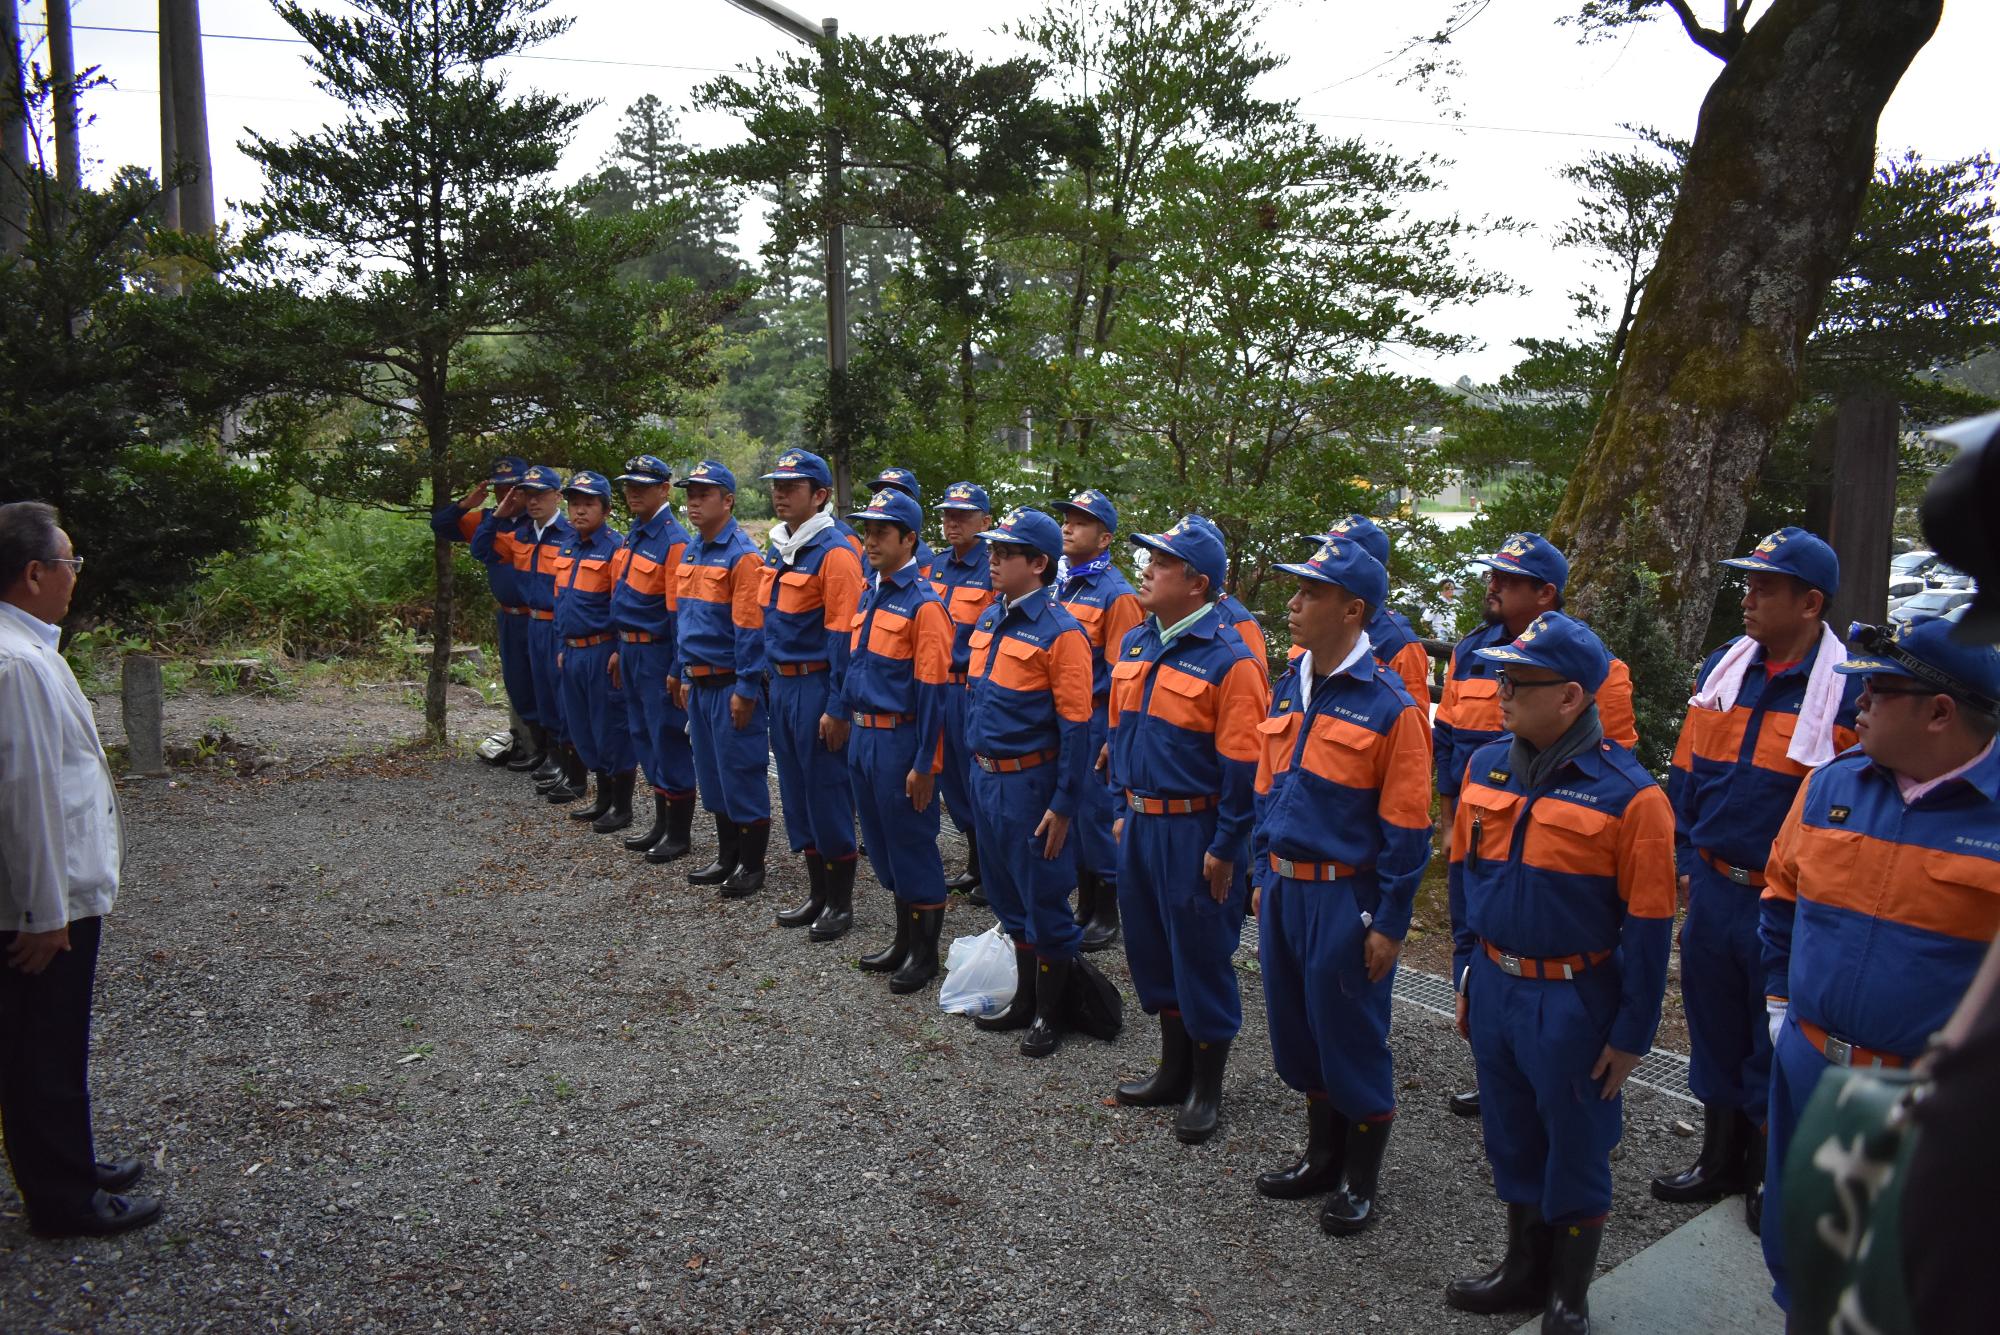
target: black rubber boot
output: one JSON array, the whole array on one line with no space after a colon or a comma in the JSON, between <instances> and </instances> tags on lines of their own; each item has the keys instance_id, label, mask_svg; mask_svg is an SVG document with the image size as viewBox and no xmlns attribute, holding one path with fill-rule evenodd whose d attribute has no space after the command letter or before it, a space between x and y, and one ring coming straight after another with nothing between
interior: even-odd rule
<instances>
[{"instance_id":1,"label":"black rubber boot","mask_svg":"<svg viewBox=\"0 0 2000 1335\"><path fill-rule=\"evenodd\" d=\"M594 772L595 790L594 799L590 805L568 813L571 820L594 822L614 809L616 794L616 777L608 772Z\"/></svg>"},{"instance_id":2,"label":"black rubber boot","mask_svg":"<svg viewBox=\"0 0 2000 1335\"><path fill-rule=\"evenodd\" d=\"M1016 943L1014 959L1017 974L1016 989L1007 1006L992 1014L973 1017L975 1027L988 1032L1003 1032L1027 1028L1035 1020L1038 973L1036 958L1031 947L1023 943Z\"/></svg>"},{"instance_id":3,"label":"black rubber boot","mask_svg":"<svg viewBox=\"0 0 2000 1335\"><path fill-rule=\"evenodd\" d=\"M665 794L655 790L653 795L654 807L654 818L650 827L644 831L627 837L621 841L627 849L642 852L649 850L656 845L666 832L668 820L668 800Z\"/></svg>"},{"instance_id":4,"label":"black rubber boot","mask_svg":"<svg viewBox=\"0 0 2000 1335\"><path fill-rule=\"evenodd\" d=\"M1452 1094L1448 1101L1449 1111L1455 1115L1468 1118L1479 1118L1481 1111L1479 1090L1475 1089Z\"/></svg>"},{"instance_id":5,"label":"black rubber boot","mask_svg":"<svg viewBox=\"0 0 2000 1335\"><path fill-rule=\"evenodd\" d=\"M1185 1102L1191 1079L1191 1045L1179 1011L1163 1011L1160 1016L1161 1034L1161 1058L1157 1070L1146 1080L1119 1084L1115 1092L1116 1103L1128 1106L1165 1106Z\"/></svg>"},{"instance_id":6,"label":"black rubber boot","mask_svg":"<svg viewBox=\"0 0 2000 1335\"><path fill-rule=\"evenodd\" d=\"M1746 1225L1754 1235L1761 1235L1761 1220L1765 1189L1766 1158L1768 1151L1767 1129L1756 1126L1744 1117L1744 1147L1743 1172L1745 1183L1744 1199Z\"/></svg>"},{"instance_id":7,"label":"black rubber boot","mask_svg":"<svg viewBox=\"0 0 2000 1335\"><path fill-rule=\"evenodd\" d=\"M1603 1223L1584 1225L1557 1226L1553 1228L1548 1297L1541 1328L1544 1335L1587 1335L1591 1327L1588 1305L1588 1290L1593 1279L1603 1233Z\"/></svg>"},{"instance_id":8,"label":"black rubber boot","mask_svg":"<svg viewBox=\"0 0 2000 1335\"><path fill-rule=\"evenodd\" d=\"M968 892L978 887L981 883L977 857L976 834L970 829L962 831L967 850L964 870L946 880L946 889L955 892Z\"/></svg>"},{"instance_id":9,"label":"black rubber boot","mask_svg":"<svg viewBox=\"0 0 2000 1335\"><path fill-rule=\"evenodd\" d=\"M1060 1008L1076 965L1072 959L1044 959L1030 957L1035 969L1033 1022L1018 1044L1021 1056L1040 1059L1053 1055L1061 1045L1063 1030Z\"/></svg>"},{"instance_id":10,"label":"black rubber boot","mask_svg":"<svg viewBox=\"0 0 2000 1335\"><path fill-rule=\"evenodd\" d=\"M890 977L890 991L897 994L914 993L929 984L939 973L938 949L943 927L944 907L908 908L910 918L909 939L903 963Z\"/></svg>"},{"instance_id":11,"label":"black rubber boot","mask_svg":"<svg viewBox=\"0 0 2000 1335\"><path fill-rule=\"evenodd\" d=\"M809 849L802 852L809 883L809 895L805 902L793 908L778 910L775 919L779 926L789 928L809 926L819 917L827 902L827 865L817 852Z\"/></svg>"},{"instance_id":12,"label":"black rubber boot","mask_svg":"<svg viewBox=\"0 0 2000 1335\"><path fill-rule=\"evenodd\" d=\"M740 826L738 833L738 863L736 869L723 882L719 891L720 897L727 899L742 899L762 889L766 879L766 858L772 825L768 819Z\"/></svg>"},{"instance_id":13,"label":"black rubber boot","mask_svg":"<svg viewBox=\"0 0 2000 1335\"><path fill-rule=\"evenodd\" d=\"M668 863L687 855L691 850L691 835L695 804L694 795L667 798L667 823L665 832L647 851L646 862L657 865Z\"/></svg>"},{"instance_id":14,"label":"black rubber boot","mask_svg":"<svg viewBox=\"0 0 2000 1335\"><path fill-rule=\"evenodd\" d=\"M1394 1120L1348 1121L1345 1125L1345 1157L1344 1180L1340 1188L1329 1195L1321 1210L1320 1224L1324 1232L1334 1236L1348 1236L1362 1232L1374 1222L1373 1203L1378 1190L1381 1169Z\"/></svg>"},{"instance_id":15,"label":"black rubber boot","mask_svg":"<svg viewBox=\"0 0 2000 1335\"><path fill-rule=\"evenodd\" d=\"M1079 927L1085 927L1090 923L1094 915L1094 907L1097 881L1092 873L1079 870L1077 874L1077 881L1074 920Z\"/></svg>"},{"instance_id":16,"label":"black rubber boot","mask_svg":"<svg viewBox=\"0 0 2000 1335\"><path fill-rule=\"evenodd\" d=\"M1120 928L1119 911L1115 883L1093 878L1095 882L1091 916L1085 925L1080 949L1086 953L1094 953L1107 949L1117 940Z\"/></svg>"},{"instance_id":17,"label":"black rubber boot","mask_svg":"<svg viewBox=\"0 0 2000 1335\"><path fill-rule=\"evenodd\" d=\"M862 970L872 972L889 972L899 969L908 953L911 935L911 927L916 910L896 900L894 904L894 936L892 942L882 950L860 957L858 964Z\"/></svg>"},{"instance_id":18,"label":"black rubber boot","mask_svg":"<svg viewBox=\"0 0 2000 1335\"><path fill-rule=\"evenodd\" d=\"M633 823L633 801L637 778L636 770L612 775L612 807L592 823L592 831L601 834L611 834L629 828Z\"/></svg>"},{"instance_id":19,"label":"black rubber boot","mask_svg":"<svg viewBox=\"0 0 2000 1335\"><path fill-rule=\"evenodd\" d=\"M1298 1199L1335 1190L1342 1179L1347 1121L1332 1106L1328 1098L1310 1098L1307 1105L1308 1135L1306 1148L1299 1159L1288 1167L1261 1173L1256 1180L1255 1188L1260 1195L1275 1199Z\"/></svg>"},{"instance_id":20,"label":"black rubber boot","mask_svg":"<svg viewBox=\"0 0 2000 1335\"><path fill-rule=\"evenodd\" d=\"M850 858L826 863L827 890L825 907L809 929L809 938L816 942L829 942L844 936L851 928L853 920L853 895L858 859Z\"/></svg>"},{"instance_id":21,"label":"black rubber boot","mask_svg":"<svg viewBox=\"0 0 2000 1335\"><path fill-rule=\"evenodd\" d=\"M699 885L722 885L737 868L740 827L719 812L715 817L718 846L713 862L687 875L689 883Z\"/></svg>"},{"instance_id":22,"label":"black rubber boot","mask_svg":"<svg viewBox=\"0 0 2000 1335\"><path fill-rule=\"evenodd\" d=\"M562 758L563 744L558 741L553 732L544 729L543 761L530 772L530 777L538 786L554 781L562 772Z\"/></svg>"},{"instance_id":23,"label":"black rubber boot","mask_svg":"<svg viewBox=\"0 0 2000 1335\"><path fill-rule=\"evenodd\" d=\"M590 776L574 746L565 746L562 758L563 771L545 793L546 800L552 804L562 805L581 799L588 791Z\"/></svg>"},{"instance_id":24,"label":"black rubber boot","mask_svg":"<svg viewBox=\"0 0 2000 1335\"><path fill-rule=\"evenodd\" d=\"M1744 1120L1736 1109L1704 1104L1703 1141L1694 1163L1681 1171L1651 1178L1650 1189L1654 1198L1671 1203L1707 1202L1744 1190L1746 1184L1743 1168L1744 1148Z\"/></svg>"},{"instance_id":25,"label":"black rubber boot","mask_svg":"<svg viewBox=\"0 0 2000 1335\"><path fill-rule=\"evenodd\" d=\"M1547 1302L1552 1236L1537 1206L1508 1203L1506 1251L1498 1267L1482 1275L1457 1279L1448 1284L1445 1296L1447 1305L1459 1310L1486 1315L1539 1309Z\"/></svg>"},{"instance_id":26,"label":"black rubber boot","mask_svg":"<svg viewBox=\"0 0 2000 1335\"><path fill-rule=\"evenodd\" d=\"M1184 1144L1200 1144L1210 1138L1218 1128L1224 1074L1231 1045L1231 1040L1204 1042L1190 1040L1191 1081L1187 1097L1175 1122L1175 1137Z\"/></svg>"},{"instance_id":27,"label":"black rubber boot","mask_svg":"<svg viewBox=\"0 0 2000 1335\"><path fill-rule=\"evenodd\" d=\"M506 768L513 772L529 772L538 770L547 761L549 738L548 731L537 724L528 724L528 739L525 747L518 747L515 755L506 762Z\"/></svg>"}]
</instances>

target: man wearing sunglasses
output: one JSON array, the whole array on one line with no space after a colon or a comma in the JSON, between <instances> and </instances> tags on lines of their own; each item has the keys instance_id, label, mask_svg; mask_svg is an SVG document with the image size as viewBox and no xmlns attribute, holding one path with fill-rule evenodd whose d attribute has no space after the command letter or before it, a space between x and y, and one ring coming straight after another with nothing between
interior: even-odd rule
<instances>
[{"instance_id":1,"label":"man wearing sunglasses","mask_svg":"<svg viewBox=\"0 0 2000 1335\"><path fill-rule=\"evenodd\" d=\"M1803 785L1771 850L1760 925L1773 1043L1765 1213L1782 1219L1782 1168L1794 1128L1821 1074L1830 1066L1904 1067L1914 1062L1957 1007L2000 927L2000 759L1993 742L2000 727L2000 648L1961 642L1952 618L1924 618L1889 631L1859 624L1848 633L1854 653L1837 670L1864 679L1856 726L1861 745L1813 772ZM1782 1227L1762 1229L1762 1244L1780 1305L1789 1307Z\"/></svg>"},{"instance_id":2,"label":"man wearing sunglasses","mask_svg":"<svg viewBox=\"0 0 2000 1335\"><path fill-rule=\"evenodd\" d=\"M1542 1330L1588 1330L1587 1295L1612 1198L1611 1152L1622 1136L1621 1086L1651 1047L1661 1013L1675 906L1672 809L1663 790L1627 749L1603 736L1596 699L1610 672L1611 655L1585 625L1558 612L1535 617L1513 642L1478 651L1492 665L1506 736L1472 754L1452 826L1449 879L1459 1029L1470 1040L1478 1075L1485 1148L1508 1220L1504 1260L1488 1274L1456 1280L1446 1289L1448 1305L1479 1314L1547 1307Z\"/></svg>"}]
</instances>

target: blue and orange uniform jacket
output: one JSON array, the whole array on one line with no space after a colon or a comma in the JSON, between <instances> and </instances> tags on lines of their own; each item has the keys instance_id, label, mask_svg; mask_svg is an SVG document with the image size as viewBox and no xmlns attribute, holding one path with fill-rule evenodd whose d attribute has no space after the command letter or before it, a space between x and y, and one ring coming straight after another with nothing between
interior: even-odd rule
<instances>
[{"instance_id":1,"label":"blue and orange uniform jacket","mask_svg":"<svg viewBox=\"0 0 2000 1335\"><path fill-rule=\"evenodd\" d=\"M1406 618L1385 607L1379 607L1365 629L1370 639L1373 657L1401 680L1414 700L1426 706L1430 703L1430 676L1429 657ZM1294 663L1302 651L1295 644L1287 652L1288 663Z\"/></svg>"},{"instance_id":2,"label":"blue and orange uniform jacket","mask_svg":"<svg viewBox=\"0 0 2000 1335\"><path fill-rule=\"evenodd\" d=\"M1273 857L1295 862L1336 863L1355 872L1373 872L1381 898L1372 909L1373 929L1398 941L1408 932L1417 888L1430 855L1431 758L1427 710L1415 703L1397 676L1369 655L1345 672L1336 672L1315 683L1307 701L1295 663L1276 683L1268 716L1259 726L1259 760L1256 773L1256 821L1252 842L1253 870L1263 874Z\"/></svg>"},{"instance_id":3,"label":"blue and orange uniform jacket","mask_svg":"<svg viewBox=\"0 0 2000 1335\"><path fill-rule=\"evenodd\" d=\"M1109 769L1117 818L1128 816L1128 794L1153 798L1215 798L1218 814L1208 853L1246 871L1254 812L1254 785L1260 753L1258 727L1266 715L1269 698L1268 670L1212 607L1204 617L1163 648L1160 627L1150 618L1128 633L1111 671Z\"/></svg>"},{"instance_id":4,"label":"blue and orange uniform jacket","mask_svg":"<svg viewBox=\"0 0 2000 1335\"><path fill-rule=\"evenodd\" d=\"M496 512L489 512L471 539L472 554L483 563L504 558L515 570L521 605L527 606L541 620L552 620L555 603L555 563L560 550L575 537L575 530L560 512L555 515L537 540L533 521L525 515L504 524L496 521Z\"/></svg>"},{"instance_id":5,"label":"blue and orange uniform jacket","mask_svg":"<svg viewBox=\"0 0 2000 1335\"><path fill-rule=\"evenodd\" d=\"M1081 626L1092 646L1096 661L1093 682L1093 699L1102 700L1110 688L1109 661L1118 658L1125 637L1145 619L1132 587L1115 566L1108 565L1101 570L1087 575L1057 581L1057 597Z\"/></svg>"},{"instance_id":6,"label":"blue and orange uniform jacket","mask_svg":"<svg viewBox=\"0 0 2000 1335\"><path fill-rule=\"evenodd\" d=\"M916 757L928 759L929 773L942 769L942 739L946 691L956 688L948 681L953 632L948 614L914 561L892 574L880 575L864 594L854 615L841 711L827 710L832 716L845 719L864 714L912 720L917 730Z\"/></svg>"},{"instance_id":7,"label":"blue and orange uniform jacket","mask_svg":"<svg viewBox=\"0 0 2000 1335\"><path fill-rule=\"evenodd\" d=\"M1642 1055L1650 1050L1662 1007L1677 896L1671 806L1659 785L1624 747L1610 740L1562 764L1537 789L1527 790L1510 765L1510 740L1489 743L1474 751L1454 819L1448 882L1454 937L1454 978L1461 981L1481 943L1517 957L1552 961L1584 956L1592 969L1618 969L1621 996L1607 1042L1621 1052Z\"/></svg>"},{"instance_id":8,"label":"blue and orange uniform jacket","mask_svg":"<svg viewBox=\"0 0 2000 1335\"><path fill-rule=\"evenodd\" d=\"M511 549L504 557L489 542L483 556L476 547L473 555L485 568L490 591L496 603L505 608L524 608L518 572L514 568ZM453 503L438 508L432 513L431 522L434 534L449 541L462 541L470 545L485 522L497 513L496 509L466 510Z\"/></svg>"},{"instance_id":9,"label":"blue and orange uniform jacket","mask_svg":"<svg viewBox=\"0 0 2000 1335\"><path fill-rule=\"evenodd\" d=\"M1046 587L1016 601L1011 607L997 600L983 610L970 634L965 731L966 750L973 755L1004 759L1055 751L1058 781L1048 809L1070 817L1095 763L1089 749L1093 657L1086 635Z\"/></svg>"},{"instance_id":10,"label":"blue and orange uniform jacket","mask_svg":"<svg viewBox=\"0 0 2000 1335\"><path fill-rule=\"evenodd\" d=\"M669 656L668 676L674 675L675 635L674 616L677 593L677 570L690 536L666 504L661 506L649 519L632 527L613 564L612 623L617 630L647 634L664 646Z\"/></svg>"},{"instance_id":11,"label":"blue and orange uniform jacket","mask_svg":"<svg viewBox=\"0 0 2000 1335\"><path fill-rule=\"evenodd\" d=\"M606 524L584 539L573 531L553 562L556 597L555 630L565 640L603 634L612 630L613 564L623 544L623 535Z\"/></svg>"},{"instance_id":12,"label":"blue and orange uniform jacket","mask_svg":"<svg viewBox=\"0 0 2000 1335\"><path fill-rule=\"evenodd\" d=\"M2000 748L1992 748L1968 772L1905 804L1894 776L1856 748L1821 767L1807 778L1772 848L1761 905L1760 933L1770 998L1788 1001L1792 1017L1875 1052L1914 1058L1959 1005L2000 925Z\"/></svg>"},{"instance_id":13,"label":"blue and orange uniform jacket","mask_svg":"<svg viewBox=\"0 0 2000 1335\"><path fill-rule=\"evenodd\" d=\"M954 680L963 681L968 670L971 637L975 625L995 599L990 580L990 544L975 540L968 556L961 558L953 547L934 555L925 571L934 591L944 603L955 627L952 669Z\"/></svg>"},{"instance_id":14,"label":"blue and orange uniform jacket","mask_svg":"<svg viewBox=\"0 0 2000 1335\"><path fill-rule=\"evenodd\" d=\"M1448 798L1456 796L1473 752L1504 734L1496 673L1497 665L1479 656L1475 650L1508 644L1513 638L1501 624L1486 623L1469 634L1454 648L1433 723L1433 746L1439 794ZM1595 695L1604 736L1628 750L1636 748L1638 741L1629 667L1614 656L1608 676Z\"/></svg>"},{"instance_id":15,"label":"blue and orange uniform jacket","mask_svg":"<svg viewBox=\"0 0 2000 1335\"><path fill-rule=\"evenodd\" d=\"M1268 646L1261 624L1245 605L1232 595L1225 592L1217 601L1223 622L1234 630L1256 657L1265 664L1268 676Z\"/></svg>"},{"instance_id":16,"label":"blue and orange uniform jacket","mask_svg":"<svg viewBox=\"0 0 2000 1335\"><path fill-rule=\"evenodd\" d=\"M679 672L684 681L709 672L735 672L732 693L754 701L760 697L766 666L761 595L763 561L748 534L731 517L710 541L691 533L678 566L674 600Z\"/></svg>"},{"instance_id":17,"label":"blue and orange uniform jacket","mask_svg":"<svg viewBox=\"0 0 2000 1335\"><path fill-rule=\"evenodd\" d=\"M1681 875L1690 874L1699 849L1734 867L1761 874L1775 838L1809 770L1785 754L1794 737L1813 662L1810 656L1771 675L1761 647L1745 674L1734 706L1728 711L1689 708L1682 726L1666 787L1676 813L1677 863ZM1833 749L1841 752L1856 744L1855 715L1862 677L1843 677L1844 693L1833 731ZM1735 639L1712 652L1696 679L1704 684Z\"/></svg>"},{"instance_id":18,"label":"blue and orange uniform jacket","mask_svg":"<svg viewBox=\"0 0 2000 1335\"><path fill-rule=\"evenodd\" d=\"M827 663L829 714L842 696L854 616L866 586L861 559L836 528L820 532L788 565L782 565L775 545L767 547L759 599L762 607L766 657L774 671L778 664Z\"/></svg>"}]
</instances>

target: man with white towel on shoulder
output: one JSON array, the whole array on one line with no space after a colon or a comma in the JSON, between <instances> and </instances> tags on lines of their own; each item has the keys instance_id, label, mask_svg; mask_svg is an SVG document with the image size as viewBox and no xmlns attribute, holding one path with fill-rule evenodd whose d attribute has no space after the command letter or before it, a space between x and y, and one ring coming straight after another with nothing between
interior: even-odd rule
<instances>
[{"instance_id":1,"label":"man with white towel on shoulder","mask_svg":"<svg viewBox=\"0 0 2000 1335\"><path fill-rule=\"evenodd\" d=\"M1652 1195L1669 1202L1709 1201L1741 1191L1752 1231L1760 1227L1768 1093L1772 1056L1758 934L1759 908L1771 846L1807 773L1856 743L1857 678L1835 673L1848 650L1822 616L1840 581L1838 557L1824 541L1800 528L1789 526L1764 538L1750 554L1721 563L1745 572L1744 633L1716 650L1704 663L1678 741L1668 785L1676 816L1677 867L1687 912L1681 935L1681 980L1691 1047L1690 1087L1705 1107L1703 1145L1692 1166L1651 1180Z\"/></svg>"}]
</instances>

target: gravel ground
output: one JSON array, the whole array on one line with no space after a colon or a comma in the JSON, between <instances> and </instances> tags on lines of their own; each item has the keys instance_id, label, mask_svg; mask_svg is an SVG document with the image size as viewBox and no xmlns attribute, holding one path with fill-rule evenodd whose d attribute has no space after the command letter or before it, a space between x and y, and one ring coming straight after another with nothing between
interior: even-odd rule
<instances>
[{"instance_id":1,"label":"gravel ground","mask_svg":"<svg viewBox=\"0 0 2000 1335\"><path fill-rule=\"evenodd\" d=\"M327 692L181 709L183 732L220 710L249 748L284 758L254 778L205 773L126 786L132 869L103 946L93 1087L101 1151L146 1154L168 1216L154 1228L108 1242L33 1240L10 1190L0 1194L0 1329L116 1331L303 1329L1166 1331L1508 1331L1515 1319L1463 1317L1442 1306L1441 1286L1496 1259L1501 1224L1475 1127L1445 1113L1443 1095L1471 1078L1470 1057L1442 1018L1398 1005L1394 1040L1405 1093L1374 1232L1338 1242L1317 1231L1314 1204L1262 1201L1250 1179L1296 1153L1303 1104L1272 1075L1253 962L1244 960L1247 1024L1229 1074L1222 1133L1192 1150L1172 1140L1169 1111L1106 1107L1112 1085L1151 1068L1157 1031L1133 1006L1117 1044L1074 1039L1046 1063L935 1009L935 992L897 999L852 961L886 938L885 897L864 874L853 935L820 947L770 921L803 878L783 856L764 894L733 904L684 883L685 863L656 869L529 798L524 781L461 756L380 747L417 731L399 692ZM1644 1090L1630 1098L1606 1268L1693 1216L1645 1196L1644 1179L1692 1152L1670 1129L1682 1106ZM983 930L985 911L955 905L946 936ZM469 711L457 719L463 738L494 725ZM1121 955L1096 957L1129 989Z\"/></svg>"}]
</instances>

